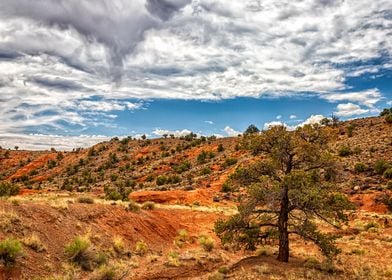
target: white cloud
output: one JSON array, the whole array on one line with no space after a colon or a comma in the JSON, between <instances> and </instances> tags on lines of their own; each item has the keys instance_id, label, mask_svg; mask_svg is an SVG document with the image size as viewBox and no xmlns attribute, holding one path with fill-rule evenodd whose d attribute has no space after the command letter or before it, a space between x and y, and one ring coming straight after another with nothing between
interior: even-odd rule
<instances>
[{"instance_id":1,"label":"white cloud","mask_svg":"<svg viewBox=\"0 0 392 280\"><path fill-rule=\"evenodd\" d=\"M268 122L264 124L264 130L266 130L272 127L277 126L283 126L287 127L287 124L284 123L280 121L270 121L272 122Z\"/></svg>"},{"instance_id":2,"label":"white cloud","mask_svg":"<svg viewBox=\"0 0 392 280\"><path fill-rule=\"evenodd\" d=\"M295 115L290 115L289 117L292 121L292 119L296 119L298 117Z\"/></svg>"},{"instance_id":3,"label":"white cloud","mask_svg":"<svg viewBox=\"0 0 392 280\"><path fill-rule=\"evenodd\" d=\"M383 96L377 89L360 92L341 93L350 89L345 83L347 77L370 73L377 74L384 69L391 69L392 44L390 12L392 8L392 0L376 0L316 1L253 0L233 1L221 0L179 1L127 0L100 1L76 0L60 1L2 0L0 4L0 89L0 133L23 133L43 126L55 130L72 129L63 124L71 124L79 129L98 125L113 126L110 110L133 110L142 108L141 103L133 100L157 98L212 100L240 97L285 96L308 93L336 103L348 102L368 107L371 112ZM382 61L375 65L373 61Z\"/></svg>"},{"instance_id":4,"label":"white cloud","mask_svg":"<svg viewBox=\"0 0 392 280\"><path fill-rule=\"evenodd\" d=\"M209 120L208 120L204 121L204 122L211 125L215 123L214 122Z\"/></svg>"},{"instance_id":5,"label":"white cloud","mask_svg":"<svg viewBox=\"0 0 392 280\"><path fill-rule=\"evenodd\" d=\"M278 115L277 114L276 119L278 119L278 120L282 118L282 115Z\"/></svg>"},{"instance_id":6,"label":"white cloud","mask_svg":"<svg viewBox=\"0 0 392 280\"><path fill-rule=\"evenodd\" d=\"M322 97L331 102L337 102L344 101L355 102L368 107L372 107L378 102L382 99L382 96L378 89L373 89L369 90L357 92L340 93L328 94L327 94Z\"/></svg>"},{"instance_id":7,"label":"white cloud","mask_svg":"<svg viewBox=\"0 0 392 280\"><path fill-rule=\"evenodd\" d=\"M337 111L333 113L340 117L348 117L356 115L359 115L370 112L369 111L369 109L362 109L359 105L351 103L348 103L344 104L338 104L337 107Z\"/></svg>"},{"instance_id":8,"label":"white cloud","mask_svg":"<svg viewBox=\"0 0 392 280\"><path fill-rule=\"evenodd\" d=\"M299 127L310 124L316 124L320 123L323 118L326 118L322 115L311 115L310 117L301 123L300 124L291 126L281 121L274 121L268 122L264 124L264 130L266 130L274 126L283 126L287 128L289 130L294 130L298 127Z\"/></svg>"},{"instance_id":9,"label":"white cloud","mask_svg":"<svg viewBox=\"0 0 392 280\"><path fill-rule=\"evenodd\" d=\"M242 134L241 132L237 131L229 126L226 126L223 130L225 133L226 131L227 136L232 137L239 136L237 135Z\"/></svg>"},{"instance_id":10,"label":"white cloud","mask_svg":"<svg viewBox=\"0 0 392 280\"><path fill-rule=\"evenodd\" d=\"M0 146L4 148L12 148L15 146L19 146L20 149L33 150L48 150L53 147L57 150L61 150L68 151L74 148L84 148L89 147L97 143L110 140L111 137L96 135L63 136L57 135L28 134L12 134L8 133L6 134L2 134L0 138Z\"/></svg>"},{"instance_id":11,"label":"white cloud","mask_svg":"<svg viewBox=\"0 0 392 280\"><path fill-rule=\"evenodd\" d=\"M169 135L172 134L176 137L184 136L189 134L193 131L187 130L189 129L177 130L169 130L161 129L157 128L151 133L158 136L163 136L165 134Z\"/></svg>"},{"instance_id":12,"label":"white cloud","mask_svg":"<svg viewBox=\"0 0 392 280\"><path fill-rule=\"evenodd\" d=\"M389 102L388 100L387 105L392 105L392 100L390 101Z\"/></svg>"}]
</instances>

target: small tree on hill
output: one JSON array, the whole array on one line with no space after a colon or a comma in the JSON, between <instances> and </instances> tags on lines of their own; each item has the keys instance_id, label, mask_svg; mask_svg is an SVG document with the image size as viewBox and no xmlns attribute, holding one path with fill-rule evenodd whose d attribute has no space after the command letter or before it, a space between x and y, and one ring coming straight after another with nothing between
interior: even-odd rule
<instances>
[{"instance_id":1,"label":"small tree on hill","mask_svg":"<svg viewBox=\"0 0 392 280\"><path fill-rule=\"evenodd\" d=\"M251 124L251 126L250 124L246 130L245 130L244 134L246 135L250 134L259 133L260 131L255 125Z\"/></svg>"},{"instance_id":2,"label":"small tree on hill","mask_svg":"<svg viewBox=\"0 0 392 280\"><path fill-rule=\"evenodd\" d=\"M318 245L326 256L331 258L336 255L339 251L334 242L334 236L320 232L314 220L319 219L337 228L340 223L346 220L343 210L351 206L345 196L337 192L336 184L333 183L336 168L334 158L326 151L327 138L320 126L306 126L293 132L287 131L285 127L276 126L258 135L249 135L244 138L243 145L252 150L255 155L262 155L262 158L249 166L239 167L229 180L232 186L247 186L247 194L238 208L239 213L226 220L218 220L215 225L215 231L224 243L232 243L252 250L265 239L277 236L279 240L279 246L278 261L287 262L289 258L289 235L295 234Z\"/></svg>"}]
</instances>

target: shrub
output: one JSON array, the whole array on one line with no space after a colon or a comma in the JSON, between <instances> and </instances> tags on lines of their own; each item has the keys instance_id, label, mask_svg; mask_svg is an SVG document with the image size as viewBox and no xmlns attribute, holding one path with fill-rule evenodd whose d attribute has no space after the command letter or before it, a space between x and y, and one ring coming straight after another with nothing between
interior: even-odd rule
<instances>
[{"instance_id":1,"label":"shrub","mask_svg":"<svg viewBox=\"0 0 392 280\"><path fill-rule=\"evenodd\" d=\"M140 211L140 207L135 201L131 200L130 199L127 209L129 211L136 212Z\"/></svg>"},{"instance_id":2,"label":"shrub","mask_svg":"<svg viewBox=\"0 0 392 280\"><path fill-rule=\"evenodd\" d=\"M0 182L0 197L5 196L10 196L17 195L19 192L19 187L10 183L6 182Z\"/></svg>"},{"instance_id":3,"label":"shrub","mask_svg":"<svg viewBox=\"0 0 392 280\"><path fill-rule=\"evenodd\" d=\"M22 242L23 242L24 245L32 249L37 252L42 252L46 250L46 249L44 245L37 234L33 233L31 236L24 238Z\"/></svg>"},{"instance_id":4,"label":"shrub","mask_svg":"<svg viewBox=\"0 0 392 280\"><path fill-rule=\"evenodd\" d=\"M353 136L353 132L355 127L355 125L351 124L347 127L347 131L348 137L352 137Z\"/></svg>"},{"instance_id":5,"label":"shrub","mask_svg":"<svg viewBox=\"0 0 392 280\"><path fill-rule=\"evenodd\" d=\"M237 159L233 158L227 158L224 162L222 166L226 168L227 167L231 166L237 163Z\"/></svg>"},{"instance_id":6,"label":"shrub","mask_svg":"<svg viewBox=\"0 0 392 280\"><path fill-rule=\"evenodd\" d=\"M118 236L117 236L113 238L113 250L119 255L123 255L125 251L125 246L124 242L122 238Z\"/></svg>"},{"instance_id":7,"label":"shrub","mask_svg":"<svg viewBox=\"0 0 392 280\"><path fill-rule=\"evenodd\" d=\"M375 162L374 170L375 172L380 175L384 174L384 173L387 169L391 167L389 163L384 160L379 160Z\"/></svg>"},{"instance_id":8,"label":"shrub","mask_svg":"<svg viewBox=\"0 0 392 280\"><path fill-rule=\"evenodd\" d=\"M385 116L385 121L390 124L392 123L392 113L389 114Z\"/></svg>"},{"instance_id":9,"label":"shrub","mask_svg":"<svg viewBox=\"0 0 392 280\"><path fill-rule=\"evenodd\" d=\"M344 157L348 156L352 154L352 152L350 148L346 146L344 146L340 148L338 152L339 156Z\"/></svg>"},{"instance_id":10,"label":"shrub","mask_svg":"<svg viewBox=\"0 0 392 280\"><path fill-rule=\"evenodd\" d=\"M137 241L135 245L135 252L137 255L141 255L141 256L145 255L148 251L148 245L143 241Z\"/></svg>"},{"instance_id":11,"label":"shrub","mask_svg":"<svg viewBox=\"0 0 392 280\"><path fill-rule=\"evenodd\" d=\"M173 166L173 169L175 172L180 174L191 169L191 163L189 161L185 161L177 165Z\"/></svg>"},{"instance_id":12,"label":"shrub","mask_svg":"<svg viewBox=\"0 0 392 280\"><path fill-rule=\"evenodd\" d=\"M210 252L214 248L215 244L214 240L209 236L205 235L201 235L199 238L199 243L204 250Z\"/></svg>"},{"instance_id":13,"label":"shrub","mask_svg":"<svg viewBox=\"0 0 392 280\"><path fill-rule=\"evenodd\" d=\"M87 270L91 270L92 268L93 257L90 251L91 243L89 238L90 237L86 235L84 236L76 236L70 243L66 245L65 249L65 253L69 260L74 263L80 265L83 269Z\"/></svg>"},{"instance_id":14,"label":"shrub","mask_svg":"<svg viewBox=\"0 0 392 280\"><path fill-rule=\"evenodd\" d=\"M366 171L367 170L367 166L364 164L360 162L359 162L355 164L354 169L356 173L361 173Z\"/></svg>"},{"instance_id":15,"label":"shrub","mask_svg":"<svg viewBox=\"0 0 392 280\"><path fill-rule=\"evenodd\" d=\"M168 258L167 265L170 266L177 267L181 265L179 258L179 254L180 253L176 252L173 251L168 253Z\"/></svg>"},{"instance_id":16,"label":"shrub","mask_svg":"<svg viewBox=\"0 0 392 280\"><path fill-rule=\"evenodd\" d=\"M159 186L165 185L167 181L167 177L163 175L159 175L156 179L156 184Z\"/></svg>"},{"instance_id":17,"label":"shrub","mask_svg":"<svg viewBox=\"0 0 392 280\"><path fill-rule=\"evenodd\" d=\"M386 187L388 190L392 190L392 180L388 181L387 185L386 186Z\"/></svg>"},{"instance_id":18,"label":"shrub","mask_svg":"<svg viewBox=\"0 0 392 280\"><path fill-rule=\"evenodd\" d=\"M219 152L223 152L224 150L224 148L222 144L219 144L217 150Z\"/></svg>"},{"instance_id":19,"label":"shrub","mask_svg":"<svg viewBox=\"0 0 392 280\"><path fill-rule=\"evenodd\" d=\"M14 264L16 261L17 257L21 256L22 254L22 245L20 241L16 239L10 238L8 238L0 242L0 259L4 264L5 266L9 266Z\"/></svg>"},{"instance_id":20,"label":"shrub","mask_svg":"<svg viewBox=\"0 0 392 280\"><path fill-rule=\"evenodd\" d=\"M228 182L224 182L226 183L223 183L222 187L221 192L223 192L227 193L232 191L232 190L229 183Z\"/></svg>"},{"instance_id":21,"label":"shrub","mask_svg":"<svg viewBox=\"0 0 392 280\"><path fill-rule=\"evenodd\" d=\"M144 210L151 210L155 209L155 203L150 201L147 201L143 203L141 207Z\"/></svg>"},{"instance_id":22,"label":"shrub","mask_svg":"<svg viewBox=\"0 0 392 280\"><path fill-rule=\"evenodd\" d=\"M384 178L388 179L392 179L392 169L391 167L389 168L386 170L385 170L383 174Z\"/></svg>"},{"instance_id":23,"label":"shrub","mask_svg":"<svg viewBox=\"0 0 392 280\"><path fill-rule=\"evenodd\" d=\"M78 197L77 201L78 203L89 204L94 204L94 199L90 197L84 196L80 196L82 197Z\"/></svg>"},{"instance_id":24,"label":"shrub","mask_svg":"<svg viewBox=\"0 0 392 280\"><path fill-rule=\"evenodd\" d=\"M200 175L206 175L211 174L212 171L210 167L206 166L207 167L202 167L204 168L200 171Z\"/></svg>"}]
</instances>

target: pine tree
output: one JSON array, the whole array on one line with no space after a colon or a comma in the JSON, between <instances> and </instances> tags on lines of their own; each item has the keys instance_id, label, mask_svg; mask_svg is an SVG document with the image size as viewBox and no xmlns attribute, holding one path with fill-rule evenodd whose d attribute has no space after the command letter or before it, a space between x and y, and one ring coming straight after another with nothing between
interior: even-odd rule
<instances>
[{"instance_id":1,"label":"pine tree","mask_svg":"<svg viewBox=\"0 0 392 280\"><path fill-rule=\"evenodd\" d=\"M260 134L255 134L244 137L242 145L252 151L255 156L261 156L258 160L247 166L239 167L229 179L231 187L245 186L248 192L238 208L239 213L226 220L219 219L215 225L215 231L224 243L232 243L247 249L255 249L265 238L279 238L279 246L278 261L289 262L289 235L295 234L314 242L328 258L332 259L339 251L335 244L333 235L321 232L317 227L316 221L320 220L332 226L337 227L347 219L344 210L352 207L345 196L339 193L334 181L337 169L335 159L327 152L327 137L325 132L320 126L306 126L292 132L281 126L275 126Z\"/></svg>"}]
</instances>

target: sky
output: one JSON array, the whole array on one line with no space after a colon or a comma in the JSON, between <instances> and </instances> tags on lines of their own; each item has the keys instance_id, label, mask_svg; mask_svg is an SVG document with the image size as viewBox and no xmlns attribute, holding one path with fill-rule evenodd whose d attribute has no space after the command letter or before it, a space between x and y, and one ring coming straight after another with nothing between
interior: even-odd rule
<instances>
[{"instance_id":1,"label":"sky","mask_svg":"<svg viewBox=\"0 0 392 280\"><path fill-rule=\"evenodd\" d=\"M285 125L291 129L303 124L317 122L334 114L343 120L378 115L381 109L392 106L392 0L244 0L240 1L210 0L0 0L0 147L41 150L53 147L60 150L84 147L118 136L138 136L145 134L152 138L167 134L183 135L192 131L202 135L235 136L244 131L250 123L264 130L272 125Z\"/></svg>"}]
</instances>

